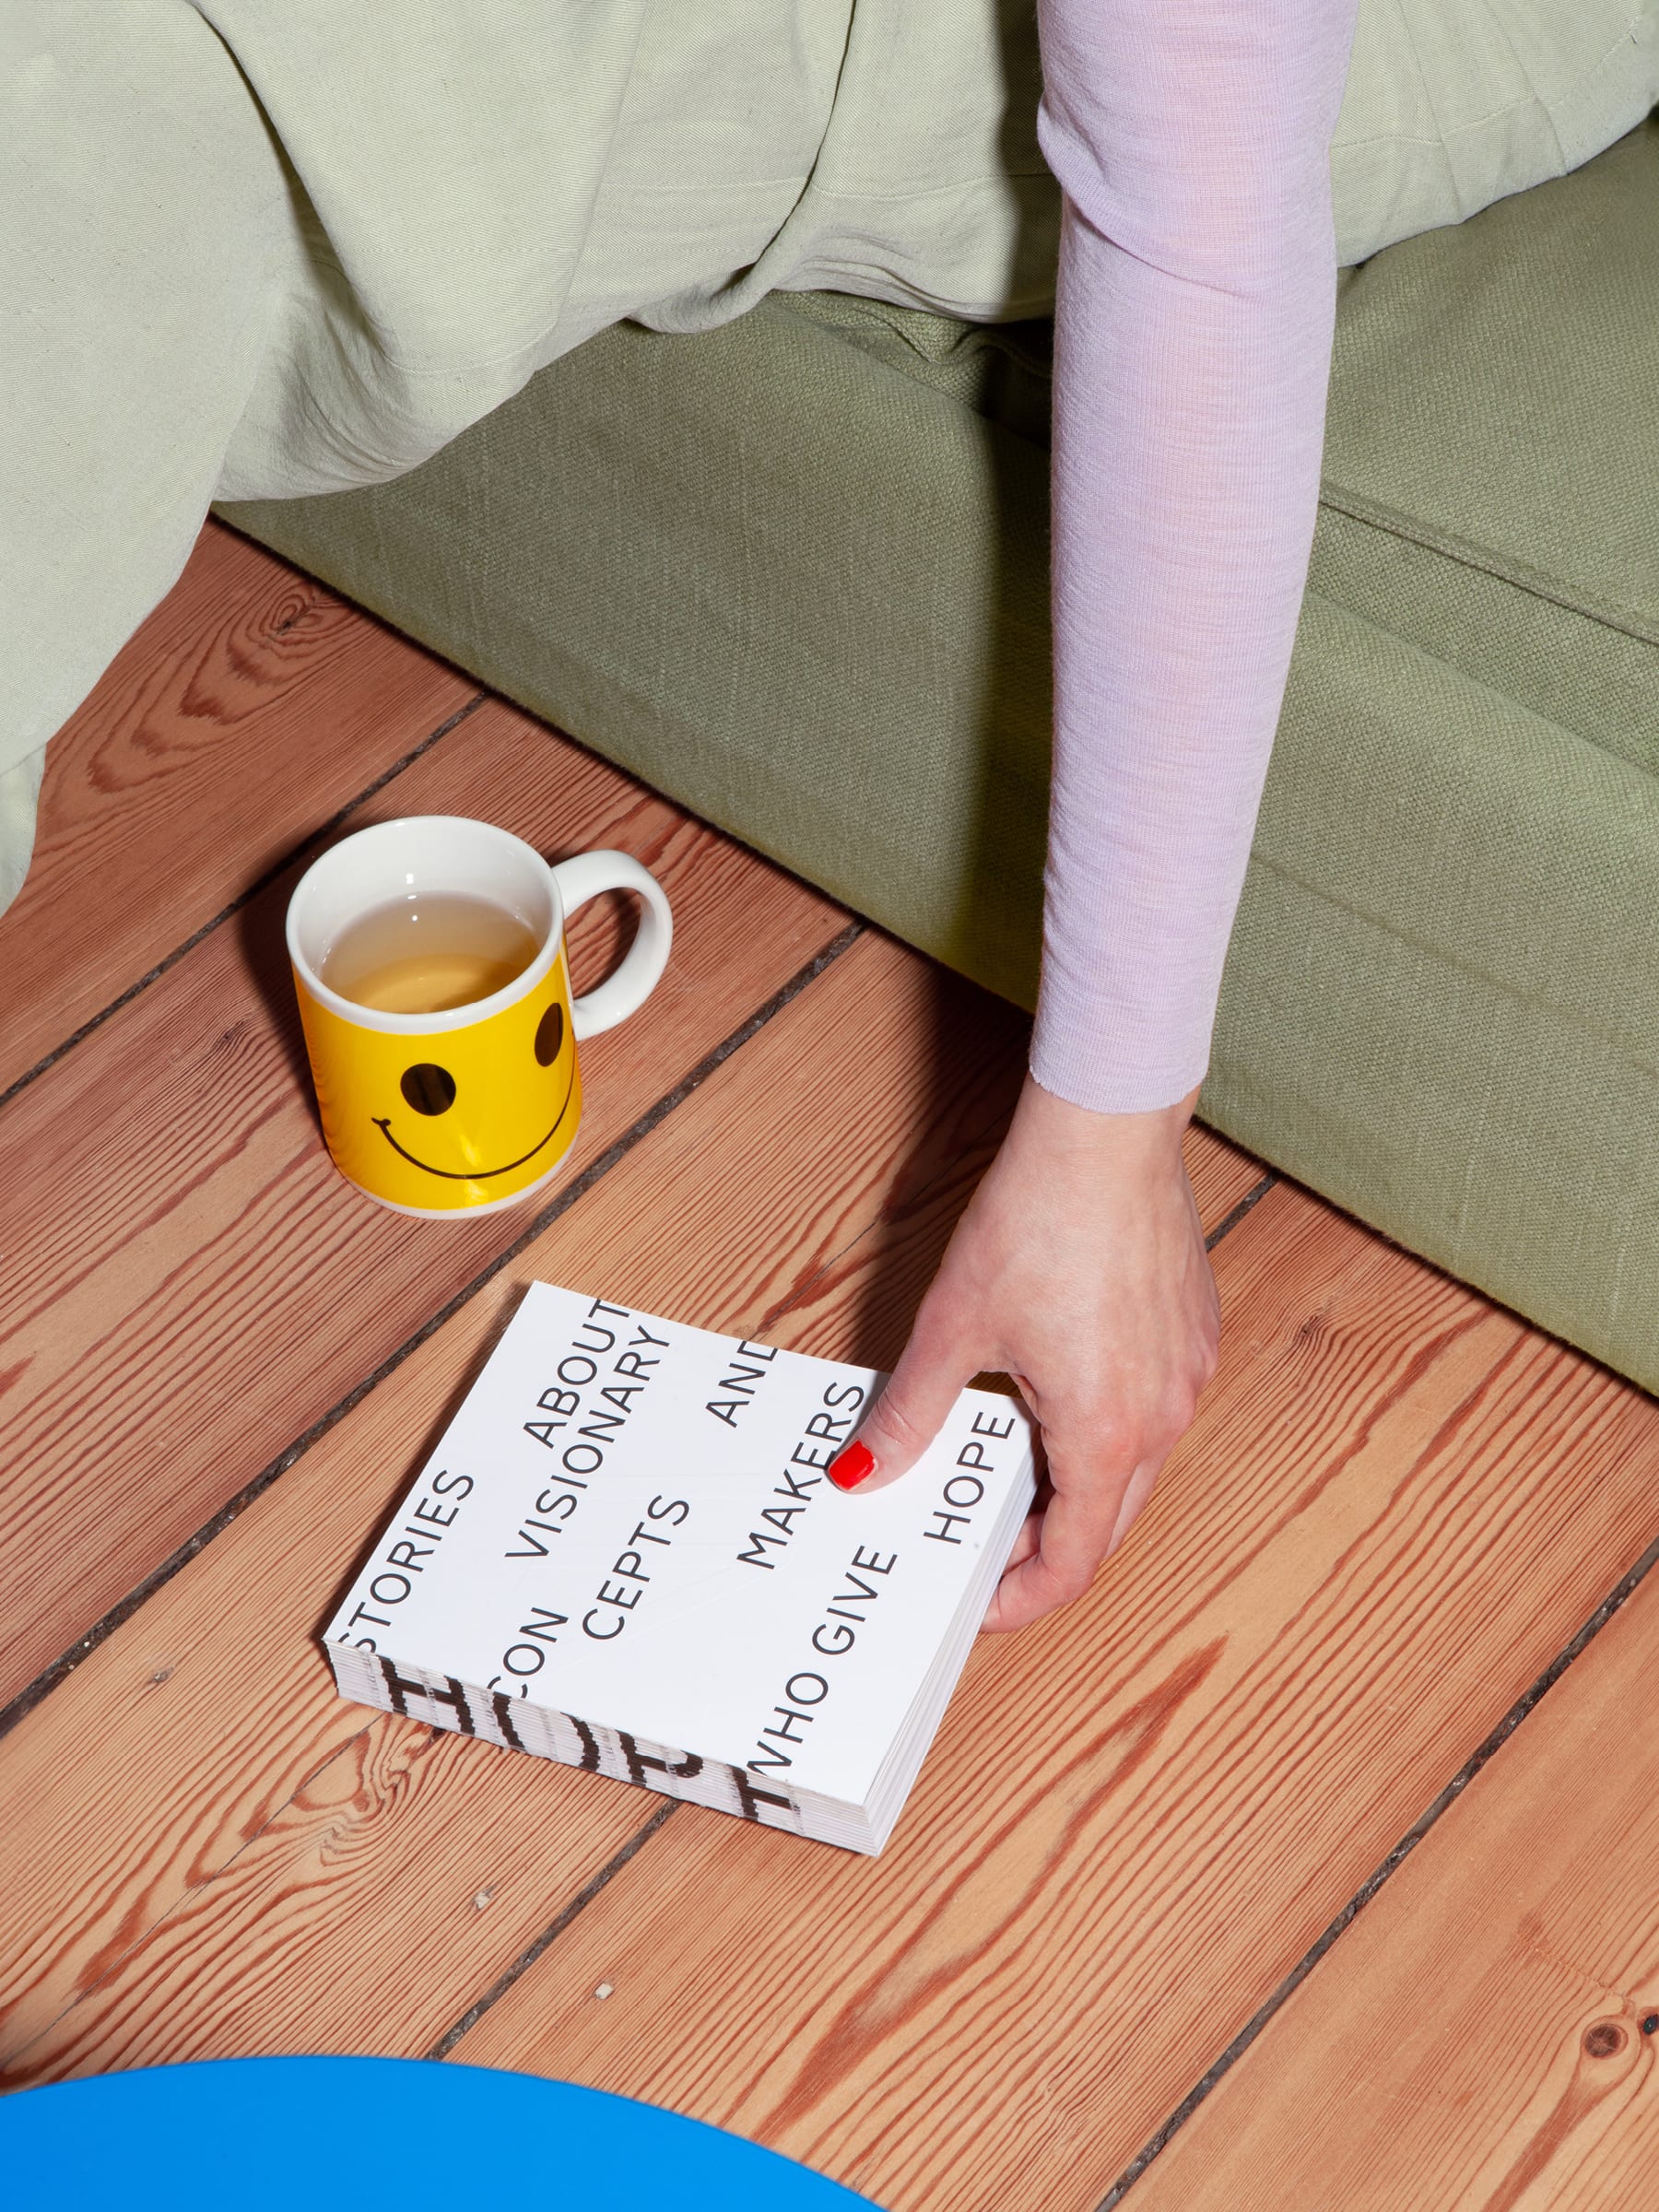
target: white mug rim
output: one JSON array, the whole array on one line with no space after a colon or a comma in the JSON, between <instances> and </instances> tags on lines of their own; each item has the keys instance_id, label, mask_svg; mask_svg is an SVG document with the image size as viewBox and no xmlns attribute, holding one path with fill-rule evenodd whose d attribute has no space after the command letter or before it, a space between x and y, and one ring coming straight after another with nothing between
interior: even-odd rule
<instances>
[{"instance_id":1,"label":"white mug rim","mask_svg":"<svg viewBox=\"0 0 1659 2212\"><path fill-rule=\"evenodd\" d=\"M541 983L562 950L565 924L564 903L553 866L529 842L497 825L469 817L433 814L394 818L357 830L316 857L295 887L288 903L285 935L290 963L308 994L323 1007L351 1026L381 1033L414 1037L448 1033L476 1026L513 1006ZM300 905L309 886L344 853L370 840L382 842L414 827L430 830L462 829L469 834L481 832L515 855L533 863L545 880L551 912L545 937L535 959L510 983L492 994L457 1007L427 1014L396 1014L368 1007L342 996L324 982L302 950L299 938Z\"/></svg>"}]
</instances>

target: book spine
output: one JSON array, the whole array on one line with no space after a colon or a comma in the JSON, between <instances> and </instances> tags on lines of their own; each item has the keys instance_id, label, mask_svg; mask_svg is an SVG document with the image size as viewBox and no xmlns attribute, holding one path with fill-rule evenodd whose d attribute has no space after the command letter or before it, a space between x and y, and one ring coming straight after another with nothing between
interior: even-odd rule
<instances>
[{"instance_id":1,"label":"book spine","mask_svg":"<svg viewBox=\"0 0 1659 2212\"><path fill-rule=\"evenodd\" d=\"M723 1762L650 1743L602 1724L594 1724L518 1697L478 1688L350 1644L330 1642L324 1646L341 1695L351 1701L656 1791L661 1794L805 1836L818 1833L812 1808L774 1783Z\"/></svg>"}]
</instances>

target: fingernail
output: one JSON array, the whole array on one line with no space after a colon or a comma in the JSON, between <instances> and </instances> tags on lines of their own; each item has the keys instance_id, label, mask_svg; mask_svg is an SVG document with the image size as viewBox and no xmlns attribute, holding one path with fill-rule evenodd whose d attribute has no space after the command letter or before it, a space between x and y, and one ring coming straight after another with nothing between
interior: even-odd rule
<instances>
[{"instance_id":1,"label":"fingernail","mask_svg":"<svg viewBox=\"0 0 1659 2212\"><path fill-rule=\"evenodd\" d=\"M861 1441L853 1441L830 1465L827 1470L830 1481L844 1491L853 1489L872 1472L875 1463L872 1452Z\"/></svg>"}]
</instances>

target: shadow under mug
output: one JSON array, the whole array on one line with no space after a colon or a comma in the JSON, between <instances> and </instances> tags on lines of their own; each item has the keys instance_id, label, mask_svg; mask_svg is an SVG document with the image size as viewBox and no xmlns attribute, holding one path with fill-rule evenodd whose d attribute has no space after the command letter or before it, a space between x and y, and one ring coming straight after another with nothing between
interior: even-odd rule
<instances>
[{"instance_id":1,"label":"shadow under mug","mask_svg":"<svg viewBox=\"0 0 1659 2212\"><path fill-rule=\"evenodd\" d=\"M325 1139L335 1167L366 1195L401 1213L427 1216L491 1213L535 1192L555 1174L576 1137L582 1102L576 1044L618 1024L641 1006L664 972L673 935L669 904L658 882L629 854L598 850L551 865L512 832L466 818L428 815L388 821L357 832L318 857L295 888L287 914L287 940ZM536 957L509 985L485 998L442 1012L398 1015L358 1005L331 989L322 975L331 948L347 926L376 907L443 892L484 899L514 913L536 937ZM635 939L617 971L592 993L572 1000L564 940L567 917L594 897L616 888L636 894L643 903Z\"/></svg>"}]
</instances>

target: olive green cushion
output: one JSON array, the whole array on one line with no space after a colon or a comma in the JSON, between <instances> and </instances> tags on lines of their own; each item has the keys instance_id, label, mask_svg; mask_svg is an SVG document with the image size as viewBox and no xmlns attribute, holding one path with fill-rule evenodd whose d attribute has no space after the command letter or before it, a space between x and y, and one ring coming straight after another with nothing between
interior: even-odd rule
<instances>
[{"instance_id":1,"label":"olive green cushion","mask_svg":"<svg viewBox=\"0 0 1659 2212\"><path fill-rule=\"evenodd\" d=\"M1659 1385L1659 1180L1653 1173L1659 1036L1659 131L1650 123L1582 171L1379 255L1344 281L1323 510L1307 606L1220 1010L1206 1118L1394 1236L1652 1386ZM777 298L727 328L688 339L618 328L560 362L413 477L367 492L231 511L229 518L676 796L992 988L1030 1005L1035 984L1047 752L1045 333L971 330L859 300Z\"/></svg>"}]
</instances>

